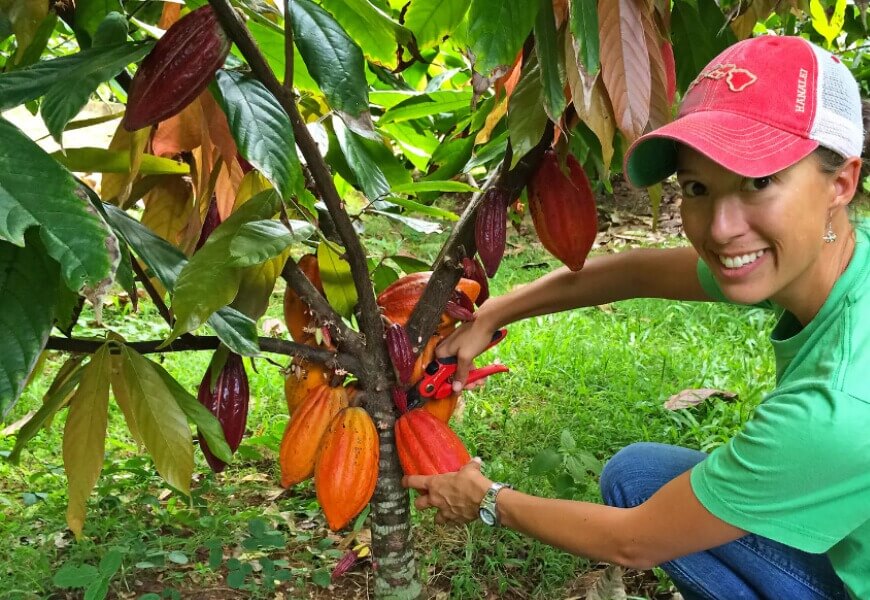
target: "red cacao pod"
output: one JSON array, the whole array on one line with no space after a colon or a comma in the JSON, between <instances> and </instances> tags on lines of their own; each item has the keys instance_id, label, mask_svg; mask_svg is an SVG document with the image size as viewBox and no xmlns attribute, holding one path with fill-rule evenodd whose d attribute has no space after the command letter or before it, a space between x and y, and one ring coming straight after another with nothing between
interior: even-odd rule
<instances>
[{"instance_id":1,"label":"red cacao pod","mask_svg":"<svg viewBox=\"0 0 870 600\"><path fill-rule=\"evenodd\" d=\"M423 293L432 275L432 271L424 271L407 275L393 282L378 295L377 302L390 324L395 323L406 326L412 312ZM476 282L469 279L461 278L457 284L456 289L461 290L474 302L480 293L480 285ZM455 325L455 320L446 315L442 315L441 326Z\"/></svg>"},{"instance_id":2,"label":"red cacao pod","mask_svg":"<svg viewBox=\"0 0 870 600\"><path fill-rule=\"evenodd\" d=\"M342 387L333 388L325 384L311 391L306 399L292 416L285 431L280 448L279 460L281 467L281 486L288 487L305 480L313 475L318 451L322 438L334 416L342 409L348 407L347 390Z\"/></svg>"},{"instance_id":3,"label":"red cacao pod","mask_svg":"<svg viewBox=\"0 0 870 600\"><path fill-rule=\"evenodd\" d=\"M177 21L169 28L142 62L131 83L123 125L126 130L133 131L158 123L180 112L205 89L225 60L232 44L213 10L207 5L193 11Z\"/></svg>"},{"instance_id":4,"label":"red cacao pod","mask_svg":"<svg viewBox=\"0 0 870 600\"><path fill-rule=\"evenodd\" d=\"M489 296L488 278L486 276L485 271L479 260L475 258L464 257L462 262L465 278L475 281L480 285L480 291L475 302L477 306L481 306Z\"/></svg>"},{"instance_id":5,"label":"red cacao pod","mask_svg":"<svg viewBox=\"0 0 870 600\"><path fill-rule=\"evenodd\" d=\"M290 372L285 379L284 388L288 411L291 416L307 397L310 391L318 387L329 383L332 373L324 365L310 362L300 359L294 359L291 364Z\"/></svg>"},{"instance_id":6,"label":"red cacao pod","mask_svg":"<svg viewBox=\"0 0 870 600\"><path fill-rule=\"evenodd\" d=\"M400 383L408 384L414 367L415 358L407 331L402 325L395 323L386 328L386 338L387 346L391 360L399 376Z\"/></svg>"},{"instance_id":7,"label":"red cacao pod","mask_svg":"<svg viewBox=\"0 0 870 600\"><path fill-rule=\"evenodd\" d=\"M238 449L245 430L250 396L248 380L241 355L230 353L212 389L211 369L207 370L198 390L198 399L220 422L227 443L233 453ZM199 443L206 460L215 473L223 471L226 464L212 454L202 434L198 432Z\"/></svg>"},{"instance_id":8,"label":"red cacao pod","mask_svg":"<svg viewBox=\"0 0 870 600\"><path fill-rule=\"evenodd\" d=\"M475 226L475 238L477 250L485 269L487 276L493 278L503 257L506 243L507 207L509 196L505 189L493 187L487 191L477 211Z\"/></svg>"},{"instance_id":9,"label":"red cacao pod","mask_svg":"<svg viewBox=\"0 0 870 600\"><path fill-rule=\"evenodd\" d=\"M379 440L374 422L365 410L359 407L350 407L342 410L333 418L327 431L324 435L316 463L314 477L317 498L324 512L330 529L336 531L342 528L368 504L374 491L378 476Z\"/></svg>"},{"instance_id":10,"label":"red cacao pod","mask_svg":"<svg viewBox=\"0 0 870 600\"><path fill-rule=\"evenodd\" d=\"M470 457L462 442L449 426L424 409L413 409L397 419L395 427L396 446L400 463L406 475L432 475L458 471L465 464L469 461Z\"/></svg>"},{"instance_id":11,"label":"red cacao pod","mask_svg":"<svg viewBox=\"0 0 870 600\"><path fill-rule=\"evenodd\" d=\"M391 393L392 399L395 407L401 415L408 411L408 399L406 390L398 386L393 386Z\"/></svg>"},{"instance_id":12,"label":"red cacao pod","mask_svg":"<svg viewBox=\"0 0 870 600\"><path fill-rule=\"evenodd\" d=\"M284 300L284 314L285 322L292 339L296 342L316 346L316 338L313 331L317 324L313 314L308 306L294 290L288 285L285 291ZM323 295L324 293L316 255L306 253L298 262L298 266L319 292Z\"/></svg>"},{"instance_id":13,"label":"red cacao pod","mask_svg":"<svg viewBox=\"0 0 870 600\"><path fill-rule=\"evenodd\" d=\"M568 176L560 168L557 156L552 150L547 150L539 167L529 184L529 208L538 237L546 249L573 271L581 270L597 235L597 213L594 196L586 174L573 156L567 155Z\"/></svg>"}]
</instances>

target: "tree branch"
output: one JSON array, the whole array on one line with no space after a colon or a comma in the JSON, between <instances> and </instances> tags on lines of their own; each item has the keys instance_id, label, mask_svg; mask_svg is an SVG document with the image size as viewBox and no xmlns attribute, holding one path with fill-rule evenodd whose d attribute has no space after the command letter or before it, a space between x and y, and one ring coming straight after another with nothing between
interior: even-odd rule
<instances>
[{"instance_id":1,"label":"tree branch","mask_svg":"<svg viewBox=\"0 0 870 600\"><path fill-rule=\"evenodd\" d=\"M285 48L284 46L285 61L284 87L292 93L294 73L294 47L292 26L292 22L290 16L290 7L292 0L285 0L284 19L285 23L284 30Z\"/></svg>"},{"instance_id":2,"label":"tree branch","mask_svg":"<svg viewBox=\"0 0 870 600\"><path fill-rule=\"evenodd\" d=\"M407 327L409 336L415 345L423 343L430 338L451 295L462 274L461 261L464 256L472 257L476 251L474 228L477 209L487 189L491 187L499 187L508 190L508 198L516 198L531 176L536 171L545 151L552 144L554 129L553 123L548 121L544 134L538 144L523 157L518 162L514 169L509 169L512 153L509 145L501 170L485 186L483 191L474 196L457 222L434 264L434 272L421 298L410 317Z\"/></svg>"},{"instance_id":3,"label":"tree branch","mask_svg":"<svg viewBox=\"0 0 870 600\"><path fill-rule=\"evenodd\" d=\"M362 369L360 362L352 355L345 353L334 353L318 348L293 342L267 337L259 337L258 341L260 348L265 352L290 356L297 356L309 361L329 365L335 365L351 373L358 374ZM215 350L222 342L217 336L192 336L189 340L176 340L165 348L158 348L163 344L163 340L156 340L133 342L124 344L142 354L187 351ZM103 346L104 340L50 337L45 349L82 353L93 353Z\"/></svg>"},{"instance_id":4,"label":"tree branch","mask_svg":"<svg viewBox=\"0 0 870 600\"><path fill-rule=\"evenodd\" d=\"M142 268L135 256L130 256L133 270L154 303L159 313L170 327L171 329L174 324L170 312L163 299L154 287L149 278Z\"/></svg>"},{"instance_id":5,"label":"tree branch","mask_svg":"<svg viewBox=\"0 0 870 600\"><path fill-rule=\"evenodd\" d=\"M310 170L323 200L335 223L337 231L343 242L357 292L360 309L360 326L367 340L377 340L367 348L369 352L385 353L375 349L383 336L384 330L373 289L370 284L365 251L339 196L328 167L297 109L292 92L280 84L245 26L227 0L209 0L222 25L239 49L255 75L276 98L289 116L296 140Z\"/></svg>"}]
</instances>

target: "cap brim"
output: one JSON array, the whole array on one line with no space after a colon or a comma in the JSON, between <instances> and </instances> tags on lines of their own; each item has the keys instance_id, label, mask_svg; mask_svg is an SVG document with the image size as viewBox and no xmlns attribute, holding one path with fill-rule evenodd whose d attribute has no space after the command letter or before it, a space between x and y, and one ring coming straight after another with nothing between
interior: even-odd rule
<instances>
[{"instance_id":1,"label":"cap brim","mask_svg":"<svg viewBox=\"0 0 870 600\"><path fill-rule=\"evenodd\" d=\"M691 113L637 139L625 154L624 173L630 185L640 188L658 183L676 171L677 142L687 145L729 170L745 177L757 177L766 176L789 167L809 154L819 146L818 142L773 127L734 113L717 111L701 111Z\"/></svg>"}]
</instances>

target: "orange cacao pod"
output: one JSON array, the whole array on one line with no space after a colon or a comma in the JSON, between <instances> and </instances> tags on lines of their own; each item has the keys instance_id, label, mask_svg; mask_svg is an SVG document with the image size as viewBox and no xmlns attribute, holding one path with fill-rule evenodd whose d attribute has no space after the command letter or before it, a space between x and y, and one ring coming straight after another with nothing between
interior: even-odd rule
<instances>
[{"instance_id":1,"label":"orange cacao pod","mask_svg":"<svg viewBox=\"0 0 870 600\"><path fill-rule=\"evenodd\" d=\"M207 86L223 63L230 49L231 43L210 6L204 6L191 12L176 22L169 28L142 62L131 83L123 125L126 130L133 131L158 123L178 113L194 100Z\"/></svg>"},{"instance_id":2,"label":"orange cacao pod","mask_svg":"<svg viewBox=\"0 0 870 600\"><path fill-rule=\"evenodd\" d=\"M373 421L366 411L359 407L350 407L342 410L333 418L324 436L316 463L314 477L317 498L324 512L330 529L336 531L342 528L369 503L377 482L379 454L379 438Z\"/></svg>"},{"instance_id":3,"label":"orange cacao pod","mask_svg":"<svg viewBox=\"0 0 870 600\"><path fill-rule=\"evenodd\" d=\"M432 271L424 271L407 275L393 282L378 295L377 301L389 323L396 323L406 326L412 312L423 293L432 275ZM480 292L480 284L469 279L461 278L456 287L470 298L472 302L476 300ZM442 315L441 327L455 324L455 319L446 315Z\"/></svg>"},{"instance_id":4,"label":"orange cacao pod","mask_svg":"<svg viewBox=\"0 0 870 600\"><path fill-rule=\"evenodd\" d=\"M288 285L285 291L284 300L284 312L285 322L292 339L297 342L316 346L315 335L312 331L317 325L313 315L308 306L292 288ZM298 266L319 292L324 294L316 256L312 254L306 254L298 261Z\"/></svg>"},{"instance_id":5,"label":"orange cacao pod","mask_svg":"<svg viewBox=\"0 0 870 600\"><path fill-rule=\"evenodd\" d=\"M529 208L538 237L546 249L573 271L580 271L595 240L597 232L597 213L594 196L586 174L573 156L567 156L568 177L560 168L557 156L551 149L544 153L543 161L529 183Z\"/></svg>"},{"instance_id":6,"label":"orange cacao pod","mask_svg":"<svg viewBox=\"0 0 870 600\"><path fill-rule=\"evenodd\" d=\"M433 415L444 423L448 423L456 408L459 396L458 392L441 399L432 399L428 400L423 404L422 408Z\"/></svg>"},{"instance_id":7,"label":"orange cacao pod","mask_svg":"<svg viewBox=\"0 0 870 600\"><path fill-rule=\"evenodd\" d=\"M396 422L395 429L396 446L400 463L406 475L432 475L458 471L465 464L469 461L470 457L462 442L449 426L424 409L414 409L402 415Z\"/></svg>"},{"instance_id":8,"label":"orange cacao pod","mask_svg":"<svg viewBox=\"0 0 870 600\"><path fill-rule=\"evenodd\" d=\"M291 364L290 372L285 379L284 385L285 397L288 409L288 413L292 415L307 397L310 391L315 388L330 383L331 372L321 364L307 362L307 361L294 359Z\"/></svg>"},{"instance_id":9,"label":"orange cacao pod","mask_svg":"<svg viewBox=\"0 0 870 600\"><path fill-rule=\"evenodd\" d=\"M333 388L324 384L312 390L304 402L292 416L285 431L280 448L281 481L282 487L288 487L305 480L313 475L318 450L321 440L333 417L342 409L348 406L346 389L342 387Z\"/></svg>"},{"instance_id":10,"label":"orange cacao pod","mask_svg":"<svg viewBox=\"0 0 870 600\"><path fill-rule=\"evenodd\" d=\"M478 253L485 268L486 273L489 278L494 276L503 257L506 243L507 207L509 199L507 191L501 188L493 187L486 191L485 195L477 211L475 226L475 240Z\"/></svg>"}]
</instances>

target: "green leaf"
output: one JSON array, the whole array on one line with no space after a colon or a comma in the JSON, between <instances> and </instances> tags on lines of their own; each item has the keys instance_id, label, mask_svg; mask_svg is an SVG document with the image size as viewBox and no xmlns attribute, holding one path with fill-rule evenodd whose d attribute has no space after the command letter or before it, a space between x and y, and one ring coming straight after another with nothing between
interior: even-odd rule
<instances>
[{"instance_id":1,"label":"green leaf","mask_svg":"<svg viewBox=\"0 0 870 600\"><path fill-rule=\"evenodd\" d=\"M18 246L24 246L24 232L33 225L39 226L39 233L48 254L59 262L68 288L78 291L85 284L95 286L110 274L112 266L106 240L108 233L100 217L90 210L89 202L78 196L74 179L38 146L7 121L0 119L0 236Z\"/></svg>"},{"instance_id":2,"label":"green leaf","mask_svg":"<svg viewBox=\"0 0 870 600\"><path fill-rule=\"evenodd\" d=\"M82 147L53 152L50 156L73 172L127 173L131 171L130 151L125 150L119 151L93 147ZM144 175L190 174L190 169L188 164L168 158L159 157L149 154L142 154L138 173Z\"/></svg>"},{"instance_id":3,"label":"green leaf","mask_svg":"<svg viewBox=\"0 0 870 600\"><path fill-rule=\"evenodd\" d=\"M29 67L0 75L0 112L43 96L52 88L59 85L68 85L73 86L78 82L91 77L104 77L101 81L109 79L129 64L140 61L153 48L154 42L136 42L89 49L72 55L45 61L41 61Z\"/></svg>"},{"instance_id":4,"label":"green leaf","mask_svg":"<svg viewBox=\"0 0 870 600\"><path fill-rule=\"evenodd\" d=\"M91 582L91 584L86 588L83 600L104 600L108 594L109 582L108 578L98 578Z\"/></svg>"},{"instance_id":5,"label":"green leaf","mask_svg":"<svg viewBox=\"0 0 870 600\"><path fill-rule=\"evenodd\" d=\"M333 124L338 142L349 167L355 176L362 190L368 199L373 201L383 196L389 192L390 186L378 163L369 153L369 147L364 139L358 136L346 126L343 121L337 118L333 118Z\"/></svg>"},{"instance_id":6,"label":"green leaf","mask_svg":"<svg viewBox=\"0 0 870 600\"><path fill-rule=\"evenodd\" d=\"M391 190L392 193L406 194L414 194L422 192L432 192L430 191L459 193L464 192L477 192L481 189L463 182L455 181L419 181L408 184L394 186Z\"/></svg>"},{"instance_id":7,"label":"green leaf","mask_svg":"<svg viewBox=\"0 0 870 600\"><path fill-rule=\"evenodd\" d=\"M325 588L331 586L331 577L330 572L326 569L316 569L312 574L312 582L317 586Z\"/></svg>"},{"instance_id":8,"label":"green leaf","mask_svg":"<svg viewBox=\"0 0 870 600\"><path fill-rule=\"evenodd\" d=\"M73 565L66 563L55 574L52 579L55 586L62 588L85 588L94 578L98 577L98 569L90 565Z\"/></svg>"},{"instance_id":9,"label":"green leaf","mask_svg":"<svg viewBox=\"0 0 870 600\"><path fill-rule=\"evenodd\" d=\"M684 91L701 70L724 49L734 43L734 36L730 28L725 25L725 17L713 0L698 0L697 7L687 0L674 0L671 18L671 24L678 88Z\"/></svg>"},{"instance_id":10,"label":"green leaf","mask_svg":"<svg viewBox=\"0 0 870 600\"><path fill-rule=\"evenodd\" d=\"M539 143L544 132L548 118L543 106L544 102L538 62L533 57L524 67L520 80L511 97L508 112L508 124L511 146L513 151L511 168L534 147Z\"/></svg>"},{"instance_id":11,"label":"green leaf","mask_svg":"<svg viewBox=\"0 0 870 600\"><path fill-rule=\"evenodd\" d=\"M78 385L83 371L84 355L73 355L62 365L49 388L44 395L42 406L19 431L13 448L8 457L9 461L14 464L18 464L21 452L29 440L33 438L52 418L61 407L65 405Z\"/></svg>"},{"instance_id":12,"label":"green leaf","mask_svg":"<svg viewBox=\"0 0 870 600\"><path fill-rule=\"evenodd\" d=\"M247 25L258 46L272 69L279 78L283 78L285 70L285 62L284 39L283 31L276 29L274 25L270 27L251 19ZM294 46L294 58L293 81L294 87L303 90L314 92L319 92L319 88L310 75L298 49ZM242 55L234 45L232 53L243 59Z\"/></svg>"},{"instance_id":13,"label":"green leaf","mask_svg":"<svg viewBox=\"0 0 870 600\"><path fill-rule=\"evenodd\" d=\"M454 91L439 91L415 96L399 103L386 111L378 121L379 125L422 118L443 113L453 113L458 111L471 109L472 93L467 90L456 90Z\"/></svg>"},{"instance_id":14,"label":"green leaf","mask_svg":"<svg viewBox=\"0 0 870 600\"><path fill-rule=\"evenodd\" d=\"M291 244L303 241L311 237L314 232L314 228L309 222L294 220L289 222L293 230L288 229L282 222L273 220L261 220L250 222L242 225L230 243L229 250L231 256L230 265L237 267L247 267L257 265L282 254Z\"/></svg>"},{"instance_id":15,"label":"green leaf","mask_svg":"<svg viewBox=\"0 0 870 600\"><path fill-rule=\"evenodd\" d=\"M184 333L194 330L218 309L232 302L238 293L243 271L229 263L229 248L233 238L244 224L256 220L269 219L277 213L281 200L272 190L260 194L245 203L216 229L202 248L194 254L182 270L177 279L172 299L172 307L176 321L167 343Z\"/></svg>"},{"instance_id":16,"label":"green leaf","mask_svg":"<svg viewBox=\"0 0 870 600\"><path fill-rule=\"evenodd\" d=\"M443 228L440 224L421 219L406 216L388 211L378 210L372 210L371 213L384 216L400 222L414 230L426 234L431 234L443 232Z\"/></svg>"},{"instance_id":17,"label":"green leaf","mask_svg":"<svg viewBox=\"0 0 870 600\"><path fill-rule=\"evenodd\" d=\"M33 234L28 234L28 245L22 248L0 240L0 335L0 411L0 422L4 419L21 394L27 380L48 340L54 314L54 299L61 282L57 264L47 256L42 246ZM3 193L0 188L0 202Z\"/></svg>"},{"instance_id":18,"label":"green leaf","mask_svg":"<svg viewBox=\"0 0 870 600\"><path fill-rule=\"evenodd\" d=\"M596 75L600 69L600 49L599 28L597 6L597 0L572 0L569 4L570 29L575 50L578 64L582 66L590 76Z\"/></svg>"},{"instance_id":19,"label":"green leaf","mask_svg":"<svg viewBox=\"0 0 870 600\"><path fill-rule=\"evenodd\" d=\"M174 290L177 277L187 263L186 255L118 208L110 205L104 205L107 219L113 228L146 264L168 291ZM235 353L245 356L254 356L259 354L256 324L252 319L230 307L223 307L209 317L208 322L214 329L219 338Z\"/></svg>"},{"instance_id":20,"label":"green leaf","mask_svg":"<svg viewBox=\"0 0 870 600\"><path fill-rule=\"evenodd\" d=\"M289 5L295 42L311 75L325 95L331 107L345 118L349 126L363 133L371 128L357 125L357 121L370 119L368 111L368 86L365 74L365 62L360 49L328 12L309 0L295 0Z\"/></svg>"},{"instance_id":21,"label":"green leaf","mask_svg":"<svg viewBox=\"0 0 870 600\"><path fill-rule=\"evenodd\" d=\"M228 122L240 153L274 185L286 202L294 195L302 180L301 168L296 151L293 130L288 116L273 95L255 77L237 72L219 70L211 89L227 117Z\"/></svg>"},{"instance_id":22,"label":"green leaf","mask_svg":"<svg viewBox=\"0 0 870 600\"><path fill-rule=\"evenodd\" d=\"M358 299L349 263L340 256L345 250L339 247L337 252L333 247L331 243L323 242L318 245L317 253L318 263L321 278L326 297L338 314L349 318Z\"/></svg>"},{"instance_id":23,"label":"green leaf","mask_svg":"<svg viewBox=\"0 0 870 600\"><path fill-rule=\"evenodd\" d=\"M108 412L109 386L109 346L105 343L95 354L82 373L80 385L70 401L63 437L63 460L68 482L68 504L66 516L68 526L77 538L81 538L86 512L87 502L102 469L104 457Z\"/></svg>"},{"instance_id":24,"label":"green leaf","mask_svg":"<svg viewBox=\"0 0 870 600\"><path fill-rule=\"evenodd\" d=\"M42 21L36 31L30 43L25 50L19 61L15 66L17 70L31 65L37 62L46 48L55 29L58 18L56 12L50 12Z\"/></svg>"},{"instance_id":25,"label":"green leaf","mask_svg":"<svg viewBox=\"0 0 870 600\"><path fill-rule=\"evenodd\" d=\"M565 76L564 53L564 43L557 42L557 34L552 0L539 0L540 5L534 30L536 54L539 58L540 75L544 100L544 107L550 119L555 122L559 121L566 106L564 87Z\"/></svg>"},{"instance_id":26,"label":"green leaf","mask_svg":"<svg viewBox=\"0 0 870 600\"><path fill-rule=\"evenodd\" d=\"M422 271L427 271L431 269L431 265L429 263L413 257L401 255L394 255L389 257L404 273L409 274Z\"/></svg>"},{"instance_id":27,"label":"green leaf","mask_svg":"<svg viewBox=\"0 0 870 600\"><path fill-rule=\"evenodd\" d=\"M388 196L385 201L401 207L412 213L424 214L430 216L444 219L452 221L458 221L459 217L454 213L447 210L427 205L407 199L393 196Z\"/></svg>"},{"instance_id":28,"label":"green leaf","mask_svg":"<svg viewBox=\"0 0 870 600\"><path fill-rule=\"evenodd\" d=\"M399 274L392 268L384 264L380 264L371 274L371 279L375 289L375 294L379 294L388 286L399 278Z\"/></svg>"},{"instance_id":29,"label":"green leaf","mask_svg":"<svg viewBox=\"0 0 870 600\"><path fill-rule=\"evenodd\" d=\"M452 33L461 21L468 9L468 0L418 0L411 2L405 17L405 24L414 34L418 44L422 48L437 44L446 35Z\"/></svg>"},{"instance_id":30,"label":"green leaf","mask_svg":"<svg viewBox=\"0 0 870 600\"><path fill-rule=\"evenodd\" d=\"M562 449L568 452L574 451L576 448L576 443L572 435L568 429L564 429L561 433L560 441Z\"/></svg>"},{"instance_id":31,"label":"green leaf","mask_svg":"<svg viewBox=\"0 0 870 600\"><path fill-rule=\"evenodd\" d=\"M538 453L533 459L529 469L530 476L541 476L553 471L562 463L562 455L553 448L546 448Z\"/></svg>"},{"instance_id":32,"label":"green leaf","mask_svg":"<svg viewBox=\"0 0 870 600\"><path fill-rule=\"evenodd\" d=\"M187 555L182 552L178 551L172 551L167 554L167 559L176 564L183 565L189 562Z\"/></svg>"},{"instance_id":33,"label":"green leaf","mask_svg":"<svg viewBox=\"0 0 870 600\"><path fill-rule=\"evenodd\" d=\"M160 365L152 362L153 367L159 375L181 409L185 414L190 422L194 424L202 435L214 456L226 464L232 462L232 452L226 441L222 426L216 417L191 394Z\"/></svg>"},{"instance_id":34,"label":"green leaf","mask_svg":"<svg viewBox=\"0 0 870 600\"><path fill-rule=\"evenodd\" d=\"M359 45L369 58L391 69L396 67L397 63L396 53L397 49L397 42L404 44L410 39L411 32L367 0L323 0L321 4Z\"/></svg>"},{"instance_id":35,"label":"green leaf","mask_svg":"<svg viewBox=\"0 0 870 600\"><path fill-rule=\"evenodd\" d=\"M123 559L123 553L116 549L111 549L101 559L99 565L99 571L102 576L108 579L111 579L121 566Z\"/></svg>"},{"instance_id":36,"label":"green leaf","mask_svg":"<svg viewBox=\"0 0 870 600\"><path fill-rule=\"evenodd\" d=\"M144 444L151 455L158 473L172 486L189 496L190 482L194 467L192 438L186 417L159 373L155 364L128 346L122 346L123 373L130 395L131 407L135 422Z\"/></svg>"},{"instance_id":37,"label":"green leaf","mask_svg":"<svg viewBox=\"0 0 870 600\"><path fill-rule=\"evenodd\" d=\"M82 47L86 48L90 47L99 28L107 15L112 12L123 13L123 9L120 0L77 0L75 7L75 30L76 36Z\"/></svg>"},{"instance_id":38,"label":"green leaf","mask_svg":"<svg viewBox=\"0 0 870 600\"><path fill-rule=\"evenodd\" d=\"M487 76L495 67L511 65L533 27L539 6L538 2L527 0L472 0L468 15L468 35L475 58L475 71Z\"/></svg>"},{"instance_id":39,"label":"green leaf","mask_svg":"<svg viewBox=\"0 0 870 600\"><path fill-rule=\"evenodd\" d=\"M115 10L110 10L100 23L93 37L93 42L95 46L109 46L124 43L126 40L128 32L128 25L127 20L119 3ZM78 13L79 5L77 5L77 17Z\"/></svg>"}]
</instances>

